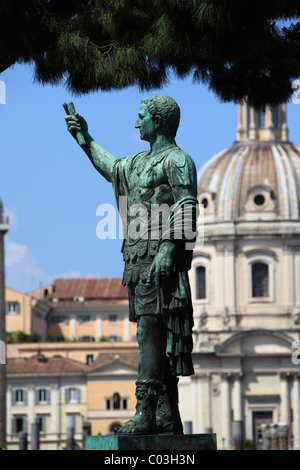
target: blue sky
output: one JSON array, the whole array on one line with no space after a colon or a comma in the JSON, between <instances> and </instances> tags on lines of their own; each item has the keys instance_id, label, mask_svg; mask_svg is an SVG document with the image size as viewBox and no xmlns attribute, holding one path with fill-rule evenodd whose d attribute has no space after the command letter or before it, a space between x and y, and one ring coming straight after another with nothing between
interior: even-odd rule
<instances>
[{"instance_id":1,"label":"blue sky","mask_svg":"<svg viewBox=\"0 0 300 470\"><path fill-rule=\"evenodd\" d=\"M237 106L231 103L223 103L201 83L193 84L191 77L184 80L172 79L169 84L161 89L143 93L134 87L116 92L101 92L78 97L71 95L64 86L43 86L33 82L33 67L26 65L16 65L3 73L0 78L5 83L6 95L6 104L0 104L0 196L10 220L10 230L5 238L6 276L6 286L24 292L49 284L57 277L122 277L121 240L99 240L96 235L96 226L100 219L95 212L100 204L115 204L112 188L96 171L86 156L67 131L64 119L63 102L73 101L78 112L86 118L91 134L99 144L118 158L147 149L147 143L140 141L138 131L134 128L141 99L151 94L162 94L170 96L179 103L181 110L181 121L176 140L178 145L192 156L198 170L211 157L235 141L237 122ZM288 103L288 125L290 132L290 140L296 145L300 144L299 128L300 105Z\"/></svg>"}]
</instances>

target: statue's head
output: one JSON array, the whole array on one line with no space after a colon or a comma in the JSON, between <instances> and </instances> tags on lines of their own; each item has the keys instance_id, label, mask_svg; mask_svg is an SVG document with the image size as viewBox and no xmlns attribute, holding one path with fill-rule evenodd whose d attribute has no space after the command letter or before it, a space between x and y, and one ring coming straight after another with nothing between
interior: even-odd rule
<instances>
[{"instance_id":1,"label":"statue's head","mask_svg":"<svg viewBox=\"0 0 300 470\"><path fill-rule=\"evenodd\" d=\"M169 137L175 138L179 124L180 118L180 109L177 103L171 98L167 96L155 95L146 98L142 100L141 104L144 104L148 109L150 114L153 118L158 115L161 119L161 129L164 134Z\"/></svg>"}]
</instances>

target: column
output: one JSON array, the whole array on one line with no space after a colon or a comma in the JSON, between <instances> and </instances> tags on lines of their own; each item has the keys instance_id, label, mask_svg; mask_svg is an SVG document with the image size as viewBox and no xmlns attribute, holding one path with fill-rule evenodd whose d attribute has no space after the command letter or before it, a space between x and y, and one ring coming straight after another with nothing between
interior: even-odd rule
<instances>
[{"instance_id":1,"label":"column","mask_svg":"<svg viewBox=\"0 0 300 470\"><path fill-rule=\"evenodd\" d=\"M250 107L250 115L249 132L249 139L251 140L255 140L256 138L256 132L255 117L255 113L254 108Z\"/></svg>"},{"instance_id":2,"label":"column","mask_svg":"<svg viewBox=\"0 0 300 470\"><path fill-rule=\"evenodd\" d=\"M298 286L300 285L300 246L298 245L295 249L294 255L295 257L295 285ZM300 306L300 289L296 287L295 292L295 304L296 306Z\"/></svg>"},{"instance_id":3,"label":"column","mask_svg":"<svg viewBox=\"0 0 300 470\"><path fill-rule=\"evenodd\" d=\"M247 112L246 107L247 109L247 105L245 101L238 103L238 119L237 136L237 140L240 141L246 140L246 131L245 120L246 122L245 116Z\"/></svg>"},{"instance_id":4,"label":"column","mask_svg":"<svg viewBox=\"0 0 300 470\"><path fill-rule=\"evenodd\" d=\"M11 412L12 400L12 387L10 386L8 386L6 392L6 418L7 436L10 436L12 433L12 416Z\"/></svg>"},{"instance_id":5,"label":"column","mask_svg":"<svg viewBox=\"0 0 300 470\"><path fill-rule=\"evenodd\" d=\"M70 338L76 338L77 336L77 331L76 318L76 314L71 314L70 317Z\"/></svg>"},{"instance_id":6,"label":"column","mask_svg":"<svg viewBox=\"0 0 300 470\"><path fill-rule=\"evenodd\" d=\"M96 339L98 342L102 335L102 314L100 313L99 312L96 316Z\"/></svg>"},{"instance_id":7,"label":"column","mask_svg":"<svg viewBox=\"0 0 300 470\"><path fill-rule=\"evenodd\" d=\"M195 419L194 433L204 433L206 428L210 427L209 392L209 376L206 374L198 374L191 377L195 385L195 411L194 415Z\"/></svg>"},{"instance_id":8,"label":"column","mask_svg":"<svg viewBox=\"0 0 300 470\"><path fill-rule=\"evenodd\" d=\"M284 103L279 107L280 115L281 133L281 139L284 141L288 141L288 129L286 119L286 104Z\"/></svg>"},{"instance_id":9,"label":"column","mask_svg":"<svg viewBox=\"0 0 300 470\"><path fill-rule=\"evenodd\" d=\"M225 306L229 307L230 313L235 313L235 304L236 306L235 297L235 255L234 257L235 249L234 244L225 247L224 258L224 271L226 274L224 277L223 281L225 285L224 288Z\"/></svg>"},{"instance_id":10,"label":"column","mask_svg":"<svg viewBox=\"0 0 300 470\"><path fill-rule=\"evenodd\" d=\"M290 404L289 389L288 374L284 372L280 374L281 382L281 398L280 417L280 421L290 426Z\"/></svg>"},{"instance_id":11,"label":"column","mask_svg":"<svg viewBox=\"0 0 300 470\"><path fill-rule=\"evenodd\" d=\"M130 330L129 313L127 312L125 313L124 314L124 341L130 341Z\"/></svg>"},{"instance_id":12,"label":"column","mask_svg":"<svg viewBox=\"0 0 300 470\"><path fill-rule=\"evenodd\" d=\"M268 131L268 134L267 139L272 140L274 140L275 136L274 131L274 127L273 118L272 109L268 107L266 107L265 114L265 126Z\"/></svg>"},{"instance_id":13,"label":"column","mask_svg":"<svg viewBox=\"0 0 300 470\"><path fill-rule=\"evenodd\" d=\"M233 414L234 421L243 421L243 403L242 382L242 373L237 373L232 375L232 376L234 380L234 396L233 400L234 410L234 416Z\"/></svg>"},{"instance_id":14,"label":"column","mask_svg":"<svg viewBox=\"0 0 300 470\"><path fill-rule=\"evenodd\" d=\"M244 434L244 429L243 408L243 404L242 381L242 373L237 373L232 376L234 380L233 397L232 403L233 407L233 434L232 438L235 451L236 450L243 450Z\"/></svg>"},{"instance_id":15,"label":"column","mask_svg":"<svg viewBox=\"0 0 300 470\"><path fill-rule=\"evenodd\" d=\"M33 385L29 385L28 387L27 385L27 394L28 392L27 399L28 414L27 417L28 421L27 422L27 427L28 435L30 432L31 424L35 422L35 389Z\"/></svg>"},{"instance_id":16,"label":"column","mask_svg":"<svg viewBox=\"0 0 300 470\"><path fill-rule=\"evenodd\" d=\"M216 249L215 272L215 277L216 279L214 285L216 290L215 291L214 295L215 301L215 305L220 308L223 308L225 304L224 281L224 245L216 245Z\"/></svg>"},{"instance_id":17,"label":"column","mask_svg":"<svg viewBox=\"0 0 300 470\"><path fill-rule=\"evenodd\" d=\"M283 259L283 267L282 274L283 276L281 280L282 284L281 285L282 292L285 294L284 305L291 306L295 304L295 291L294 287L295 283L295 277L294 254L293 246L285 245L282 253Z\"/></svg>"},{"instance_id":18,"label":"column","mask_svg":"<svg viewBox=\"0 0 300 470\"><path fill-rule=\"evenodd\" d=\"M223 398L222 402L223 406L223 435L219 437L224 438L224 447L228 449L232 447L232 437L231 439L232 432L231 409L231 404L230 381L230 374L226 373L221 374L222 382L222 392Z\"/></svg>"},{"instance_id":19,"label":"column","mask_svg":"<svg viewBox=\"0 0 300 470\"><path fill-rule=\"evenodd\" d=\"M56 439L58 436L60 431L59 428L59 418L60 420L59 411L59 389L58 384L54 384L51 388L51 423L50 432L56 435Z\"/></svg>"},{"instance_id":20,"label":"column","mask_svg":"<svg viewBox=\"0 0 300 470\"><path fill-rule=\"evenodd\" d=\"M294 437L294 449L296 450L300 450L300 396L299 373L295 373L293 376L293 389L292 398L293 420L293 426L292 430Z\"/></svg>"}]
</instances>

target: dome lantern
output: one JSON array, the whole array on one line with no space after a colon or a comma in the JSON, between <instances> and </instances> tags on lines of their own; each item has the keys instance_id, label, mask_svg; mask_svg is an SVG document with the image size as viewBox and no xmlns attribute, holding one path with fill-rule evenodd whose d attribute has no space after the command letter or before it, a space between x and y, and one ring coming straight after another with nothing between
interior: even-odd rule
<instances>
[{"instance_id":1,"label":"dome lantern","mask_svg":"<svg viewBox=\"0 0 300 470\"><path fill-rule=\"evenodd\" d=\"M288 141L288 131L286 121L286 104L282 104L271 108L269 107L259 109L255 109L249 106L247 102L244 101L238 105L238 116L237 139L238 142L247 141L280 141L284 142Z\"/></svg>"}]
</instances>

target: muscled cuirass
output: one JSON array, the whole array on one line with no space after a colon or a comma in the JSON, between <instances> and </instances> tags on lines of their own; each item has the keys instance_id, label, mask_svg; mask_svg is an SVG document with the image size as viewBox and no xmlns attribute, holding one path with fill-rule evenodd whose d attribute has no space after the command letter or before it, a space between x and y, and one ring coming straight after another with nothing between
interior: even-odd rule
<instances>
[{"instance_id":1,"label":"muscled cuirass","mask_svg":"<svg viewBox=\"0 0 300 470\"><path fill-rule=\"evenodd\" d=\"M128 176L128 186L129 192L127 198L127 237L123 246L123 256L125 263L125 267L123 279L123 284L135 283L139 279L146 280L148 271L153 259L157 252L160 238L169 214L169 208L173 205L172 194L172 189L165 175L164 168L164 161L167 156L167 152L162 152L154 157L150 156L148 152L144 152L134 157Z\"/></svg>"}]
</instances>

